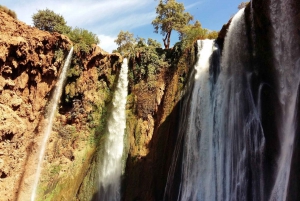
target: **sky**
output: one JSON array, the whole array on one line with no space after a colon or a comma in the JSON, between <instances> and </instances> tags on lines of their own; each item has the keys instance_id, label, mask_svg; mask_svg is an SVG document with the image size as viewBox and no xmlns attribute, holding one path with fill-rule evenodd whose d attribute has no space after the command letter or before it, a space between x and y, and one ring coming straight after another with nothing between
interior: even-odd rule
<instances>
[{"instance_id":1,"label":"sky","mask_svg":"<svg viewBox=\"0 0 300 201\"><path fill-rule=\"evenodd\" d=\"M32 20L32 15L38 12L38 10L43 10L47 8L63 16L69 26L83 28L88 30L96 34L100 40L99 46L106 51L110 52L118 47L114 41L121 30L134 33L135 37L152 38L162 43L162 35L154 33L154 29L151 23L156 16L155 9L160 0L42 0L1 0L1 4L16 12L18 19L29 25L33 25ZM199 20L203 27L212 30L219 31L226 22L238 11L237 7L243 0L177 0L177 2L183 3L187 12L193 15L195 20ZM171 45L178 42L178 35L172 32Z\"/></svg>"}]
</instances>

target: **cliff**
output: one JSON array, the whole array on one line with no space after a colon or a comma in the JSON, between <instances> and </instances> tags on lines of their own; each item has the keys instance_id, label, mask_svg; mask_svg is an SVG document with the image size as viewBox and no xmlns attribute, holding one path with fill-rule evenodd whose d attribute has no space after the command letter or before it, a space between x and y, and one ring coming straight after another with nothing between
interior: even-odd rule
<instances>
[{"instance_id":1,"label":"cliff","mask_svg":"<svg viewBox=\"0 0 300 201\"><path fill-rule=\"evenodd\" d=\"M59 74L69 49L72 45L71 41L66 37L57 33L52 33L41 31L14 19L5 13L0 12L0 137L0 186L1 200L23 200L30 199L30 190L33 180L38 149L42 136L43 127L47 124L44 116ZM87 175L95 177L96 172L90 172L97 157L97 144L101 139L101 133L105 124L106 107L110 103L115 83L122 58L117 54L109 55L96 46L87 54L77 52L73 57L71 66L68 72L68 76L64 94L62 98L47 148L42 175L38 191L40 200L59 200L63 199L74 200L78 197L83 196L80 192L87 191L83 180ZM93 189L88 186L88 191L92 194Z\"/></svg>"}]
</instances>

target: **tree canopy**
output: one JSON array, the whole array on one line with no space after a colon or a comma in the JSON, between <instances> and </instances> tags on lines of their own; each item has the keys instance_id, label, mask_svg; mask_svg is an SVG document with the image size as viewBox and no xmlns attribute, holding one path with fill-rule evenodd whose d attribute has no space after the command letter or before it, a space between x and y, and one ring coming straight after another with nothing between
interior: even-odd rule
<instances>
[{"instance_id":1,"label":"tree canopy","mask_svg":"<svg viewBox=\"0 0 300 201\"><path fill-rule=\"evenodd\" d=\"M62 30L67 29L66 21L65 20L62 15L57 14L47 8L48 9L43 10L39 10L37 13L32 16L34 26L42 30L52 32L57 32L62 33Z\"/></svg>"},{"instance_id":2,"label":"tree canopy","mask_svg":"<svg viewBox=\"0 0 300 201\"><path fill-rule=\"evenodd\" d=\"M193 16L189 13L185 11L184 5L181 3L176 2L176 0L168 0L164 2L161 0L156 8L157 17L151 22L154 27L156 34L160 29L160 33L164 36L163 40L165 48L168 49L170 45L170 39L172 31L173 30L175 30L181 33L183 28L187 25L188 25L191 20L193 20Z\"/></svg>"},{"instance_id":3,"label":"tree canopy","mask_svg":"<svg viewBox=\"0 0 300 201\"><path fill-rule=\"evenodd\" d=\"M100 42L97 35L87 30L80 28L77 27L73 28L67 25L66 21L65 20L62 15L57 14L54 12L48 9L44 10L40 10L35 14L32 17L34 25L34 26L42 30L52 32L57 32L65 35L69 37L69 38L74 44L74 48L75 52L81 51L88 52L92 45L93 44L97 44Z\"/></svg>"},{"instance_id":4,"label":"tree canopy","mask_svg":"<svg viewBox=\"0 0 300 201\"><path fill-rule=\"evenodd\" d=\"M117 37L117 39L113 41L118 45L117 51L121 53L123 55L132 49L136 41L135 37L134 39L134 34L131 33L127 31L125 32L121 30Z\"/></svg>"}]
</instances>

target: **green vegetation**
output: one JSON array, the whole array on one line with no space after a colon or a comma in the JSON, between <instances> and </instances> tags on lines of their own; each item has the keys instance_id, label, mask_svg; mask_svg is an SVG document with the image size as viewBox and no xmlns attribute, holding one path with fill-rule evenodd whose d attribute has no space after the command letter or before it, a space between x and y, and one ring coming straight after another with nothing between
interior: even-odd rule
<instances>
[{"instance_id":1,"label":"green vegetation","mask_svg":"<svg viewBox=\"0 0 300 201\"><path fill-rule=\"evenodd\" d=\"M161 0L156 8L157 17L152 21L152 23L157 34L160 29L161 34L164 36L163 40L165 48L165 49L169 49L172 30L175 30L182 34L182 29L189 24L190 21L193 20L193 16L190 13L186 12L183 3L179 3L174 0L169 0L164 3L162 0Z\"/></svg>"},{"instance_id":2,"label":"green vegetation","mask_svg":"<svg viewBox=\"0 0 300 201\"><path fill-rule=\"evenodd\" d=\"M93 44L97 44L100 42L96 34L93 33L87 30L79 28L76 27L66 34L75 45L74 50L76 52L81 51L88 52L92 46Z\"/></svg>"},{"instance_id":3,"label":"green vegetation","mask_svg":"<svg viewBox=\"0 0 300 201\"><path fill-rule=\"evenodd\" d=\"M194 25L186 25L183 29L182 27L182 32L180 37L182 41L182 44L183 48L187 48L192 46L196 40L201 40L207 38L208 32L208 30L203 28L202 27L199 21L197 20Z\"/></svg>"},{"instance_id":4,"label":"green vegetation","mask_svg":"<svg viewBox=\"0 0 300 201\"><path fill-rule=\"evenodd\" d=\"M57 14L52 11L48 9L44 10L40 10L35 14L32 17L33 22L34 26L40 29L41 30L52 32L57 32L62 33L62 27L67 27L66 22L62 15Z\"/></svg>"},{"instance_id":5,"label":"green vegetation","mask_svg":"<svg viewBox=\"0 0 300 201\"><path fill-rule=\"evenodd\" d=\"M0 5L0 11L7 13L9 15L15 19L17 19L17 17L16 13L12 10L9 9L5 6Z\"/></svg>"},{"instance_id":6,"label":"green vegetation","mask_svg":"<svg viewBox=\"0 0 300 201\"><path fill-rule=\"evenodd\" d=\"M42 30L52 32L57 32L65 35L68 36L70 40L74 43L74 51L77 52L83 51L82 52L88 53L90 49L91 49L93 44L97 44L100 42L96 34L93 33L89 31L78 27L74 28L67 26L66 22L62 15L57 14L49 9L44 9L46 10L40 10L35 14L32 17L35 28L36 27Z\"/></svg>"},{"instance_id":7,"label":"green vegetation","mask_svg":"<svg viewBox=\"0 0 300 201\"><path fill-rule=\"evenodd\" d=\"M117 37L118 38L114 41L118 46L118 47L116 51L122 54L123 55L133 50L136 39L134 38L134 34L133 34L129 32L128 31L124 32L121 30Z\"/></svg>"}]
</instances>

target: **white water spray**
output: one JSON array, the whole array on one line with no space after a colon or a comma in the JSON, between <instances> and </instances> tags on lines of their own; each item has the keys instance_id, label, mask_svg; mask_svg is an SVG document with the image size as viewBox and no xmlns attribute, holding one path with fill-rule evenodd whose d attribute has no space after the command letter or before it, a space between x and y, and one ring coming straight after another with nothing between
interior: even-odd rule
<instances>
[{"instance_id":1,"label":"white water spray","mask_svg":"<svg viewBox=\"0 0 300 201\"><path fill-rule=\"evenodd\" d=\"M36 171L35 178L33 185L33 188L31 196L31 201L35 200L37 188L42 168L42 165L48 140L50 136L52 129L53 122L55 115L56 110L62 91L64 82L66 77L66 73L71 61L72 56L73 52L73 47L72 47L68 55L64 65L58 81L52 98L51 103L48 108L47 114L48 122L47 126L44 131L42 144L40 146L37 169Z\"/></svg>"},{"instance_id":2,"label":"white water spray","mask_svg":"<svg viewBox=\"0 0 300 201\"><path fill-rule=\"evenodd\" d=\"M224 43L223 56L221 64L220 76L211 74L211 70L212 54L215 48L213 41L198 41L198 62L195 67L197 71L195 78L195 82L190 105L190 113L185 137L182 168L181 187L178 200L225 201L252 200L263 200L263 175L262 171L263 159L263 153L265 141L259 115L259 109L256 104L250 87L251 79L251 73L247 71L250 57L248 51L247 37L245 28L244 9L241 9L233 18ZM214 76L217 77L216 84L213 80Z\"/></svg>"},{"instance_id":3,"label":"white water spray","mask_svg":"<svg viewBox=\"0 0 300 201\"><path fill-rule=\"evenodd\" d=\"M126 99L128 92L127 88L128 84L127 74L128 72L128 68L127 59L125 58L123 62L113 100L113 106L111 115L108 121L108 135L105 143L105 147L103 159L100 163L99 176L100 188L99 199L105 201L111 200L116 201L120 200L120 188L122 169L122 159L124 144L124 134L126 126L126 116L125 111L126 103Z\"/></svg>"}]
</instances>

